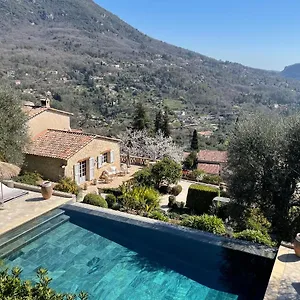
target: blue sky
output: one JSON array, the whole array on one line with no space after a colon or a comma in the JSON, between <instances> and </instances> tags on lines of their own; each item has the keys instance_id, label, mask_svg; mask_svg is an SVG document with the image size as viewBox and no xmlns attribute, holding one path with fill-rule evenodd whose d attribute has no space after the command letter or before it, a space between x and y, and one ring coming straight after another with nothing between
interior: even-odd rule
<instances>
[{"instance_id":1,"label":"blue sky","mask_svg":"<svg viewBox=\"0 0 300 300\"><path fill-rule=\"evenodd\" d=\"M300 0L288 0L284 1L272 0L212 0L208 1L196 0L181 1L177 0L94 0L100 5L118 16L129 24L150 36L218 59L227 60L241 63L249 66L274 70L281 70L287 65L300 62Z\"/></svg>"}]
</instances>

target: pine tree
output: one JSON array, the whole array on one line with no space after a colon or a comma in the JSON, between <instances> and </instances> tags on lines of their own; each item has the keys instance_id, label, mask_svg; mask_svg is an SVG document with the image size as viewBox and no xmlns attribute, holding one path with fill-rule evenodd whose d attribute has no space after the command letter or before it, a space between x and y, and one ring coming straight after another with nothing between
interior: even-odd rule
<instances>
[{"instance_id":1,"label":"pine tree","mask_svg":"<svg viewBox=\"0 0 300 300\"><path fill-rule=\"evenodd\" d=\"M146 129L149 127L149 122L145 108L142 103L143 102L138 102L136 106L135 112L133 117L133 121L132 125L133 129L137 130L141 130Z\"/></svg>"},{"instance_id":2,"label":"pine tree","mask_svg":"<svg viewBox=\"0 0 300 300\"><path fill-rule=\"evenodd\" d=\"M160 109L156 114L155 123L155 133L156 133L162 130L163 117L162 112Z\"/></svg>"},{"instance_id":3,"label":"pine tree","mask_svg":"<svg viewBox=\"0 0 300 300\"><path fill-rule=\"evenodd\" d=\"M198 151L199 147L198 138L197 130L195 129L193 132L193 134L191 142L191 149L193 150Z\"/></svg>"},{"instance_id":4,"label":"pine tree","mask_svg":"<svg viewBox=\"0 0 300 300\"><path fill-rule=\"evenodd\" d=\"M165 137L169 137L171 134L169 123L169 117L167 109L166 109L163 116L163 121L162 123L163 125L161 129Z\"/></svg>"}]
</instances>

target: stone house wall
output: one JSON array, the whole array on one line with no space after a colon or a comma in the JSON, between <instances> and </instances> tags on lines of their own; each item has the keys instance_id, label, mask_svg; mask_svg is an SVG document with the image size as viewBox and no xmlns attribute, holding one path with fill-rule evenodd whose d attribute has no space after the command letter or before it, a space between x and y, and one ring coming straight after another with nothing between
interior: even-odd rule
<instances>
[{"instance_id":1,"label":"stone house wall","mask_svg":"<svg viewBox=\"0 0 300 300\"><path fill-rule=\"evenodd\" d=\"M43 176L46 180L57 181L62 177L64 176L65 172L62 166L67 164L65 160L64 160L53 158L38 156L25 154L25 160L23 168L27 171L30 172L37 172Z\"/></svg>"},{"instance_id":2,"label":"stone house wall","mask_svg":"<svg viewBox=\"0 0 300 300\"><path fill-rule=\"evenodd\" d=\"M48 129L52 129L69 130L70 128L70 116L66 114L61 113L53 112L51 110L47 110L43 112L28 120L28 123L29 135L31 138L35 136L39 133L44 131Z\"/></svg>"}]
</instances>

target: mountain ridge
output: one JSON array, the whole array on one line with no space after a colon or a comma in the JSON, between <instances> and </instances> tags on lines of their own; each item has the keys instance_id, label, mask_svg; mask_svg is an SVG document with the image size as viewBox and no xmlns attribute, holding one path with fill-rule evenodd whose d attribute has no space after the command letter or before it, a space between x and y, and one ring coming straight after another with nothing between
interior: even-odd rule
<instances>
[{"instance_id":1,"label":"mountain ridge","mask_svg":"<svg viewBox=\"0 0 300 300\"><path fill-rule=\"evenodd\" d=\"M300 63L296 63L285 67L283 71L282 70L281 75L287 78L291 78L295 79L300 80Z\"/></svg>"},{"instance_id":2,"label":"mountain ridge","mask_svg":"<svg viewBox=\"0 0 300 300\"><path fill-rule=\"evenodd\" d=\"M220 61L149 37L126 23L91 0L47 0L0 0L0 77L2 83L10 85L19 90L24 98L33 101L38 101L39 97L49 91L53 96L53 107L69 110L75 113L74 123L78 126L91 129L115 127L117 131L128 124L134 103L142 100L152 113L155 107L169 106L172 111L185 110L188 115L187 119L182 120L174 116L174 127L195 123L198 116L205 114L230 115L242 110L251 110L258 106L269 107L279 104L293 106L298 104L300 97L300 83L292 79L284 79L278 72L246 67L238 63Z\"/></svg>"}]
</instances>

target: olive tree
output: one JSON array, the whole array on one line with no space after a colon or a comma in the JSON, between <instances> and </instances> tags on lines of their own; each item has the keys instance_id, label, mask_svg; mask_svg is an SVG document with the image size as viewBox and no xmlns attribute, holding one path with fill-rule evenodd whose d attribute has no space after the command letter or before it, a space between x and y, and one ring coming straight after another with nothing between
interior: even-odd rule
<instances>
[{"instance_id":1,"label":"olive tree","mask_svg":"<svg viewBox=\"0 0 300 300\"><path fill-rule=\"evenodd\" d=\"M291 206L300 204L294 201L293 197L295 190L296 184L300 177L300 117L283 118L272 115L253 115L237 123L234 131L231 137L228 152L228 181L229 191L235 202L241 206L248 208L254 206L258 206L271 221L273 225L273 228L280 238L287 238L289 234L289 226L290 224L289 213Z\"/></svg>"},{"instance_id":2,"label":"olive tree","mask_svg":"<svg viewBox=\"0 0 300 300\"><path fill-rule=\"evenodd\" d=\"M6 91L0 91L0 159L5 161L10 162L17 164L22 164L23 158L22 151L25 145L28 140L27 134L26 117L22 110L21 105L19 98L10 92Z\"/></svg>"}]
</instances>

